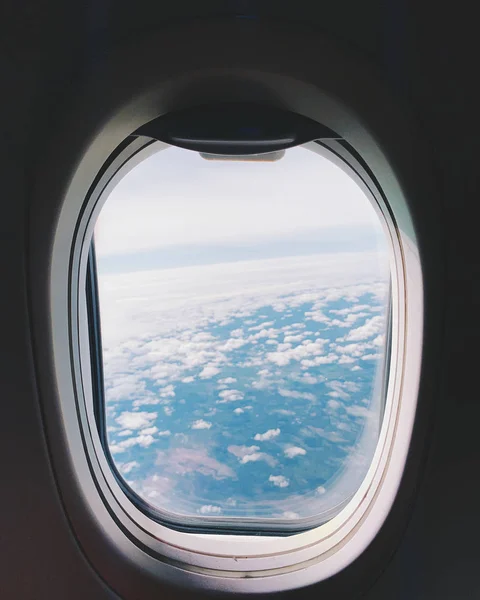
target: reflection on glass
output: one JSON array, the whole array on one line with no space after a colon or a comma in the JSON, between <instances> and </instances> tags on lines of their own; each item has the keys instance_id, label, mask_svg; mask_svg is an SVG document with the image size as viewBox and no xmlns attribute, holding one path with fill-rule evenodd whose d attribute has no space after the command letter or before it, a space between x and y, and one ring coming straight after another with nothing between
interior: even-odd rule
<instances>
[{"instance_id":1,"label":"reflection on glass","mask_svg":"<svg viewBox=\"0 0 480 600\"><path fill-rule=\"evenodd\" d=\"M296 520L307 517L331 518L357 490L371 462L380 427L389 281L388 249L379 218L362 190L336 165L306 148L291 149L277 162L209 161L192 152L169 147L145 160L124 177L106 200L95 230L104 359L108 443L115 465L129 486L152 507L178 515L226 519Z\"/></svg>"}]
</instances>

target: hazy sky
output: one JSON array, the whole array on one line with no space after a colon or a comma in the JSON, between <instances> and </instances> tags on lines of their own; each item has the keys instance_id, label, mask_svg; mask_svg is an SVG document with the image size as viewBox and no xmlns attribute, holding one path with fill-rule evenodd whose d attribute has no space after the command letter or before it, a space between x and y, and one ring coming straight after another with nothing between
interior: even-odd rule
<instances>
[{"instance_id":1,"label":"hazy sky","mask_svg":"<svg viewBox=\"0 0 480 600\"><path fill-rule=\"evenodd\" d=\"M369 201L357 185L340 169L328 160L304 148L291 148L282 159L276 162L251 162L207 161L194 152L173 148L168 148L148 158L128 173L112 191L103 208L96 227L96 247L99 258L169 249L173 253L175 247L201 247L214 246L218 249L232 247L302 241L316 238L317 231L340 228L365 230L374 237L379 223Z\"/></svg>"}]
</instances>

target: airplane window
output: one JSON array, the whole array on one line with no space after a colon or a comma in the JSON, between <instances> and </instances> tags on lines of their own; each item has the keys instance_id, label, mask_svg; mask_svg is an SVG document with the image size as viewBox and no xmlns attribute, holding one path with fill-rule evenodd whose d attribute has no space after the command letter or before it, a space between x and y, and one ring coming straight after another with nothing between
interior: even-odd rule
<instances>
[{"instance_id":1,"label":"airplane window","mask_svg":"<svg viewBox=\"0 0 480 600\"><path fill-rule=\"evenodd\" d=\"M96 271L100 343L95 346L101 361L97 417L112 468L126 493L154 519L181 528L208 531L289 533L315 527L338 514L358 489L369 468L378 442L388 382L390 291L390 247L381 217L368 196L344 170L309 146L291 148L269 160L207 160L198 152L159 145L159 151L137 164L111 190L96 222L90 268Z\"/></svg>"}]
</instances>

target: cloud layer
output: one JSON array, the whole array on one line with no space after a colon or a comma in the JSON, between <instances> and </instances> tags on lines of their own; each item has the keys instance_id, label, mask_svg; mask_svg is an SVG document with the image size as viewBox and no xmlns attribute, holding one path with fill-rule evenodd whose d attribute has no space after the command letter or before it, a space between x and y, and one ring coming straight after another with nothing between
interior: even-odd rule
<instances>
[{"instance_id":1,"label":"cloud layer","mask_svg":"<svg viewBox=\"0 0 480 600\"><path fill-rule=\"evenodd\" d=\"M344 255L275 260L102 277L101 299L107 420L110 450L121 474L135 491L157 508L182 515L295 519L332 510L354 491L364 476L375 447L379 421L377 373L381 371L385 339L386 274L377 257Z\"/></svg>"}]
</instances>

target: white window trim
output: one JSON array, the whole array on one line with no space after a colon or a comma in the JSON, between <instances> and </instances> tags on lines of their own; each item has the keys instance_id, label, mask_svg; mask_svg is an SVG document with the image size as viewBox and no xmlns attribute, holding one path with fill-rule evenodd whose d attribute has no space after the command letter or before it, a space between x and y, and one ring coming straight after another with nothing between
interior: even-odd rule
<instances>
[{"instance_id":1,"label":"white window trim","mask_svg":"<svg viewBox=\"0 0 480 600\"><path fill-rule=\"evenodd\" d=\"M79 320L79 333L85 344L80 344L80 371L77 376L79 398L83 392L86 417L83 423L85 444L93 462L95 458L101 474L97 471L97 484L104 489L104 499L116 513L124 528L159 556L180 562L188 569L201 569L206 573L222 574L226 577L238 577L240 573L248 572L251 577L286 573L305 568L306 563L322 562L322 567L327 568L329 563L335 564L333 558L321 559L347 540L352 541L361 522L367 519L368 513L385 485L386 466L390 459L396 437L397 420L400 409L405 340L407 335L404 298L405 264L401 238L387 207L382 201L379 191L358 164L350 167L326 148L311 142L307 147L335 162L357 182L371 199L390 239L392 284L392 345L389 380L385 412L376 451L366 477L354 496L337 516L319 527L287 537L259 537L226 535L209 536L180 532L154 521L125 496L105 456L96 427L91 390L88 386L90 362L90 351L86 334L81 334L87 327L85 319ZM111 167L114 175L105 188L100 181L99 191L93 195L84 215L87 222L77 243L77 254L81 256L77 273L72 273L73 293L77 296L79 309L83 313L86 265L92 232L98 213L111 190L126 171L159 149L156 143L134 152L133 158L129 161L129 149L119 156ZM340 152L344 149L337 143L331 142L332 148ZM117 171L116 162L125 166ZM415 322L415 331L422 330ZM334 573L327 570L328 576ZM345 159L349 153L344 151Z\"/></svg>"}]
</instances>

